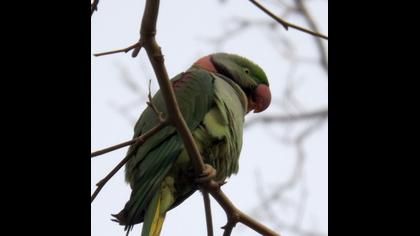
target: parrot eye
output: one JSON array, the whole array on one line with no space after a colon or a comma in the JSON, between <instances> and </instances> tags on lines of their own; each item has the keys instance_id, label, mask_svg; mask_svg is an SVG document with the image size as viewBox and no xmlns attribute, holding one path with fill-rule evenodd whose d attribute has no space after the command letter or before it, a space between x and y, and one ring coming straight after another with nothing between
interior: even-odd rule
<instances>
[{"instance_id":1,"label":"parrot eye","mask_svg":"<svg viewBox=\"0 0 420 236\"><path fill-rule=\"evenodd\" d=\"M249 69L247 68L245 68L244 71L246 74L249 74Z\"/></svg>"}]
</instances>

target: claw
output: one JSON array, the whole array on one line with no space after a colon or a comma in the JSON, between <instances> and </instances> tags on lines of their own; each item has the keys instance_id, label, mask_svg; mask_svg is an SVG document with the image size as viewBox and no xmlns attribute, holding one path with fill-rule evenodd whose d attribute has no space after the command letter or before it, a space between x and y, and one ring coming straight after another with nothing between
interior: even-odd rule
<instances>
[{"instance_id":1,"label":"claw","mask_svg":"<svg viewBox=\"0 0 420 236\"><path fill-rule=\"evenodd\" d=\"M216 169L214 169L211 165L207 164L205 164L205 167L202 173L199 177L194 180L195 182L201 184L199 183L204 183L209 181L215 178L217 173Z\"/></svg>"}]
</instances>

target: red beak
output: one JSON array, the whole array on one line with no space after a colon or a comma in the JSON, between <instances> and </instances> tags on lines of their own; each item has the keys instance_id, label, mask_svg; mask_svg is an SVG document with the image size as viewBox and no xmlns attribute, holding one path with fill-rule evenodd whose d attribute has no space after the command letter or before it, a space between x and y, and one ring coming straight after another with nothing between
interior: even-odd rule
<instances>
[{"instance_id":1,"label":"red beak","mask_svg":"<svg viewBox=\"0 0 420 236\"><path fill-rule=\"evenodd\" d=\"M249 103L249 107L248 109L249 111L253 109L255 114L263 111L267 109L271 102L271 92L268 86L260 83L254 91L253 95L252 96L252 100L250 99Z\"/></svg>"}]
</instances>

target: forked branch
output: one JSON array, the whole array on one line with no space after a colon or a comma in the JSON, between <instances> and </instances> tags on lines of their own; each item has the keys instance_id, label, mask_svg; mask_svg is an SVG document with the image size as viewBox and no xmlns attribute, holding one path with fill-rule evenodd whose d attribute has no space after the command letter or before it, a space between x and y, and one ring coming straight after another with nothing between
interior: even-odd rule
<instances>
[{"instance_id":1,"label":"forked branch","mask_svg":"<svg viewBox=\"0 0 420 236\"><path fill-rule=\"evenodd\" d=\"M98 55L107 55L119 52L127 52L134 49L132 57L136 57L141 47L144 48L152 65L158 81L168 113L166 119L176 128L184 143L184 145L193 164L196 176L200 176L205 170L205 166L203 160L191 133L184 119L177 103L173 89L171 85L167 71L164 64L164 58L162 54L161 49L155 38L156 32L156 24L158 16L159 6L160 0L146 0L146 2L140 30L140 38L137 43L124 49L100 54ZM224 235L229 235L236 223L240 222L246 225L262 235L280 235L238 210L220 188L220 184L213 180L208 181L200 184L201 188L210 193L222 207L227 215L228 221ZM98 183L98 187L102 188L105 183L112 177L114 170L103 180ZM125 164L127 157L116 167L120 168ZM210 227L208 222L208 229Z\"/></svg>"},{"instance_id":2,"label":"forked branch","mask_svg":"<svg viewBox=\"0 0 420 236\"><path fill-rule=\"evenodd\" d=\"M320 33L316 32L310 30L294 24L288 22L284 20L277 16L265 7L255 0L250 0L252 3L268 15L282 25L287 31L289 27L312 35L318 37L328 40L328 37Z\"/></svg>"},{"instance_id":3,"label":"forked branch","mask_svg":"<svg viewBox=\"0 0 420 236\"><path fill-rule=\"evenodd\" d=\"M96 184L97 188L91 197L91 204L104 186L127 162L132 156L133 152L149 138L152 136L169 123L165 120L164 122L160 122L157 126L154 127L144 134L129 141L97 152L96 156L121 148L128 145L133 144L131 151L127 153L126 157L111 171L107 176ZM91 156L93 157L94 152Z\"/></svg>"},{"instance_id":4,"label":"forked branch","mask_svg":"<svg viewBox=\"0 0 420 236\"><path fill-rule=\"evenodd\" d=\"M183 117L176 100L173 89L170 83L169 77L164 64L164 59L160 47L155 39L156 29L156 24L159 7L159 0L147 0L142 20L140 32L140 41L144 42L143 46L146 51L158 80L166 106L168 113L168 118L173 125L175 126L183 141L190 158L192 160L197 177L203 172L205 168L203 160L190 131ZM211 180L200 185L204 188L213 196L222 207L224 209L229 220L233 224L240 222L255 230L263 235L279 235L237 209L222 191L219 184L213 180Z\"/></svg>"}]
</instances>

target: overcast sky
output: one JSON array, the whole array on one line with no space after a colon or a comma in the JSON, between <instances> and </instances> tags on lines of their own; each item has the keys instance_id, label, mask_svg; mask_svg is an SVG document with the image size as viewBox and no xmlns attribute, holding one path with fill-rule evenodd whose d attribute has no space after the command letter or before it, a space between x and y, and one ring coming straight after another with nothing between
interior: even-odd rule
<instances>
[{"instance_id":1,"label":"overcast sky","mask_svg":"<svg viewBox=\"0 0 420 236\"><path fill-rule=\"evenodd\" d=\"M199 57L216 51L221 51L239 54L253 60L264 69L269 78L273 94L273 105L264 114L276 114L288 111L282 104L282 96L288 82L287 75L296 78L296 92L302 111L328 107L328 81L325 74L316 64L306 63L297 70L290 72L290 60L280 53L287 51L278 35L287 35L293 42L293 52L305 58L312 58L318 55L311 36L291 29L287 31L279 27L273 29L265 27L253 27L234 36L221 45L216 45L207 39L219 37L227 30L234 28L233 19L243 18L266 21L270 19L248 1L230 0L223 4L216 0L188 0L176 1L162 0L157 27L157 40L162 48L168 73L171 77L185 70ZM156 91L158 87L155 77L143 49L135 60L128 54L119 54L97 58L92 56L91 137L91 149L94 151L130 139L132 135L133 125L131 119L137 118L145 107L145 101L139 100L139 93L127 88L122 79L123 76L130 76L135 79L142 90L146 92L148 80L152 78L152 92ZM282 125L255 125L245 131L238 175L232 177L222 189L242 211L251 214L260 201L257 192L260 187L267 192L290 177L296 162L296 153L294 148L281 140L288 126ZM326 121L305 143L304 149L307 156L304 171L304 180L287 197L291 199L300 199L305 188L305 212L301 222L305 229L314 229L326 235L328 226L328 156L327 148L328 132L328 125ZM102 0L92 18L91 48L93 53L122 48L137 41L141 16L143 12L144 1L110 1ZM122 209L130 194L129 186L124 182L123 171L119 171L103 189L91 206L92 236L125 235L123 227L111 221L110 214L117 213ZM182 204L167 214L161 235L206 235L206 230L204 211L201 195L197 192ZM124 156L126 148L92 159L91 164L91 192L95 190L95 184L109 172ZM321 0L311 0L309 6L323 33L328 34L328 2ZM215 235L223 235L220 229L226 222L225 214L215 201L212 200ZM272 207L284 222L293 222L296 214L287 207ZM278 228L274 223L262 216L257 216L260 221L284 235L299 235ZM233 231L233 235L258 235L253 231L239 224ZM115 108L130 104L128 116L120 112ZM131 235L140 235L142 225L136 225ZM298 17L292 17L288 20L304 25L304 21ZM287 132L296 133L307 126L303 125ZM262 186L256 186L256 175L262 179ZM249 114L245 120L256 118L260 114ZM268 5L272 1L264 1Z\"/></svg>"}]
</instances>

